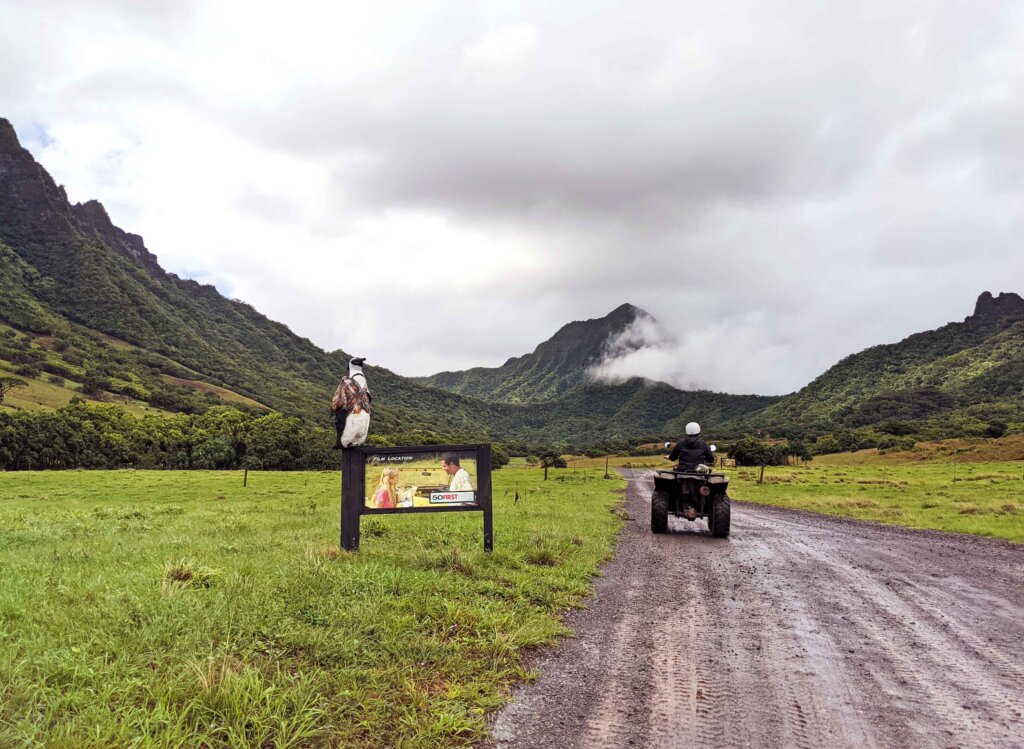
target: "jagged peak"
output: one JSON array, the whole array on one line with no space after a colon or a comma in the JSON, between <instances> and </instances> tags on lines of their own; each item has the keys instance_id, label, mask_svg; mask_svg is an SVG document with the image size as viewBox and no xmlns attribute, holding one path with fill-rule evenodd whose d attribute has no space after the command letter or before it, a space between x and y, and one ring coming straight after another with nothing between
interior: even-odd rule
<instances>
[{"instance_id":1,"label":"jagged peak","mask_svg":"<svg viewBox=\"0 0 1024 749\"><path fill-rule=\"evenodd\" d=\"M601 346L611 337L620 333L631 325L638 319L645 318L654 319L649 313L629 303L624 303L603 317L570 322L560 328L550 339L539 346L535 353L552 344L560 344L570 340L574 346L582 331L588 330L603 336L602 340L596 343Z\"/></svg>"},{"instance_id":2,"label":"jagged peak","mask_svg":"<svg viewBox=\"0 0 1024 749\"><path fill-rule=\"evenodd\" d=\"M114 224L104 206L97 199L71 205L63 186L57 185L49 174L19 142L15 131L9 119L0 117L0 159L5 167L0 172L0 237L9 236L7 232L20 225L20 232L33 236L60 236L57 246L70 246L74 241L74 234L89 239L97 238L113 250L129 256L155 274L162 274L157 258L146 248L142 237L122 230Z\"/></svg>"},{"instance_id":3,"label":"jagged peak","mask_svg":"<svg viewBox=\"0 0 1024 749\"><path fill-rule=\"evenodd\" d=\"M1002 320L1008 318L1017 318L1024 319L1024 298L1014 292L1003 292L994 297L990 291L984 291L978 298L973 315L967 319L986 320Z\"/></svg>"},{"instance_id":4,"label":"jagged peak","mask_svg":"<svg viewBox=\"0 0 1024 749\"><path fill-rule=\"evenodd\" d=\"M106 223L112 224L108 213L102 203L94 198L81 203L74 204L73 209L94 219L101 219Z\"/></svg>"},{"instance_id":5,"label":"jagged peak","mask_svg":"<svg viewBox=\"0 0 1024 749\"><path fill-rule=\"evenodd\" d=\"M653 318L653 316L645 310L627 302L616 308L605 317L612 318L627 317L631 319L642 318Z\"/></svg>"},{"instance_id":6,"label":"jagged peak","mask_svg":"<svg viewBox=\"0 0 1024 749\"><path fill-rule=\"evenodd\" d=\"M87 233L95 233L112 248L120 250L131 256L153 272L163 273L156 257L145 246L143 238L139 235L127 232L114 225L101 201L93 199L85 202L74 204L71 209L80 230Z\"/></svg>"},{"instance_id":7,"label":"jagged peak","mask_svg":"<svg viewBox=\"0 0 1024 749\"><path fill-rule=\"evenodd\" d=\"M0 117L0 150L5 149L20 149L21 147L17 134L11 122L4 117Z\"/></svg>"},{"instance_id":8,"label":"jagged peak","mask_svg":"<svg viewBox=\"0 0 1024 749\"><path fill-rule=\"evenodd\" d=\"M635 320L643 318L654 319L652 315L644 310L630 303L625 303L612 310L604 317L573 321L563 326L556 334L575 329L580 326L594 326L602 324L609 324L617 328L627 326Z\"/></svg>"}]
</instances>

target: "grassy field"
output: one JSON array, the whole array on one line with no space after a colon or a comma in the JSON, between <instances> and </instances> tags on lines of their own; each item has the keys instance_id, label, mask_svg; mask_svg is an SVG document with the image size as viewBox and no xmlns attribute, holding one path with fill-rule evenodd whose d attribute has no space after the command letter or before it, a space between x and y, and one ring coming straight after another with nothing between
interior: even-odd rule
<instances>
[{"instance_id":1,"label":"grassy field","mask_svg":"<svg viewBox=\"0 0 1024 749\"><path fill-rule=\"evenodd\" d=\"M47 380L45 375L35 378L18 375L15 371L15 367L0 359L0 376L17 378L26 383L26 387L14 389L8 392L0 409L19 409L29 411L50 411L66 405L76 396L91 401L96 399L85 397L78 389L79 383L66 379L64 385L57 385ZM106 402L115 403L128 412L136 416L151 414L171 416L170 412L151 406L143 402L122 396L108 394Z\"/></svg>"},{"instance_id":2,"label":"grassy field","mask_svg":"<svg viewBox=\"0 0 1024 749\"><path fill-rule=\"evenodd\" d=\"M1024 543L1024 462L954 462L946 460L911 462L896 456L867 455L855 453L821 457L803 466L766 468L763 484L757 484L758 470L750 468L729 470L732 480L730 495L743 500L913 527L999 537Z\"/></svg>"},{"instance_id":3,"label":"grassy field","mask_svg":"<svg viewBox=\"0 0 1024 749\"><path fill-rule=\"evenodd\" d=\"M565 633L559 613L582 602L599 563L606 558L621 522L616 509L622 481L556 469L545 484L538 468L495 472L495 552L483 554L479 513L364 518L361 552L344 554L337 548L339 476L335 473L250 473L247 489L239 472L57 472L0 474L0 718L0 746L103 747L251 747L255 746L448 747L470 744L484 737L486 714L501 704L512 680L529 677L522 664L523 649L551 642Z\"/></svg>"}]
</instances>

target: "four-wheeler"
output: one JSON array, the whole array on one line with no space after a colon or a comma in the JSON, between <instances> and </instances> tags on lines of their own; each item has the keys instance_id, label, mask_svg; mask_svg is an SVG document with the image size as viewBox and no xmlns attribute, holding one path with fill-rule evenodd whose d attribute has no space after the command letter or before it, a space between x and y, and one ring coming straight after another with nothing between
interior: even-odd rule
<instances>
[{"instance_id":1,"label":"four-wheeler","mask_svg":"<svg viewBox=\"0 0 1024 749\"><path fill-rule=\"evenodd\" d=\"M712 536L718 538L727 538L730 531L730 500L727 494L729 479L724 473L715 472L702 464L693 470L665 469L654 471L654 491L651 498L651 533L659 534L667 531L669 514L692 521L705 517Z\"/></svg>"}]
</instances>

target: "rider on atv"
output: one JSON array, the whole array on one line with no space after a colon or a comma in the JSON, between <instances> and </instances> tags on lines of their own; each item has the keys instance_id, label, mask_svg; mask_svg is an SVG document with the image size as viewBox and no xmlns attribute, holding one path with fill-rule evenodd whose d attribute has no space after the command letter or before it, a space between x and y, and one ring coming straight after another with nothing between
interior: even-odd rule
<instances>
[{"instance_id":1,"label":"rider on atv","mask_svg":"<svg viewBox=\"0 0 1024 749\"><path fill-rule=\"evenodd\" d=\"M678 460L678 469L686 471L696 470L698 465L703 464L710 466L714 466L714 454L710 447L700 436L701 429L699 423L691 422L685 426L686 437L677 443L668 456L668 460Z\"/></svg>"}]
</instances>

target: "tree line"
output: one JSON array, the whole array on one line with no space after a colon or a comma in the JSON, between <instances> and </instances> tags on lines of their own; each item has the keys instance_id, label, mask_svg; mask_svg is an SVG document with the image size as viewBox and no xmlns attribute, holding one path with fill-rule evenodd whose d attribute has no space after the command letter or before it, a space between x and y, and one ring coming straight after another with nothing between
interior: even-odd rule
<instances>
[{"instance_id":1,"label":"tree line","mask_svg":"<svg viewBox=\"0 0 1024 749\"><path fill-rule=\"evenodd\" d=\"M221 469L318 470L337 469L340 464L338 452L331 449L334 442L334 430L278 413L255 413L228 406L214 406L199 414L149 415L137 417L114 405L92 404L78 399L54 412L0 411L0 470L89 469L141 468L146 469ZM426 444L444 442L429 431L372 436L370 442L379 446ZM492 445L492 466L499 468L510 460L505 445Z\"/></svg>"},{"instance_id":2,"label":"tree line","mask_svg":"<svg viewBox=\"0 0 1024 749\"><path fill-rule=\"evenodd\" d=\"M136 468L201 469L261 468L279 470L337 467L337 456L331 454L331 436L326 428L303 426L297 418L274 413L259 415L224 406L212 407L202 414L150 415L136 417L113 405L95 405L77 400L52 412L13 411L0 413L0 468L5 470Z\"/></svg>"}]
</instances>

